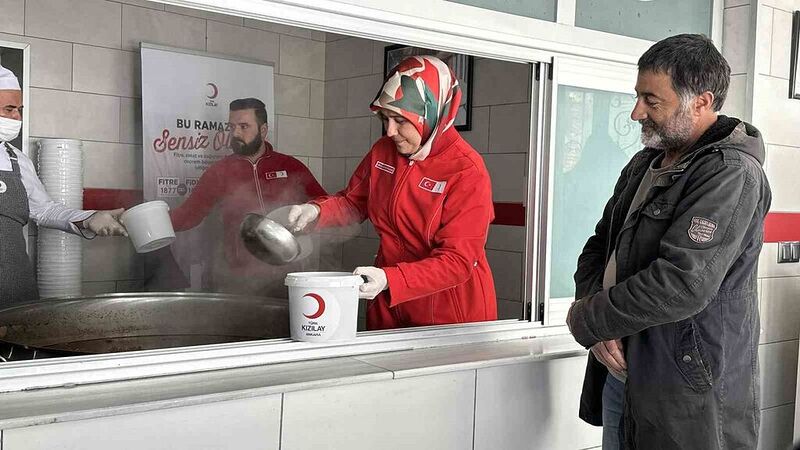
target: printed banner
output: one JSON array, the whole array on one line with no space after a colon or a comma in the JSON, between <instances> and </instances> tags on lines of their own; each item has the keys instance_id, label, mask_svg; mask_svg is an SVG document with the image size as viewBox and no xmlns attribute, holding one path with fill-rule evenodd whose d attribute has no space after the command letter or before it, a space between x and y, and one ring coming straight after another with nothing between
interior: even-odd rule
<instances>
[{"instance_id":1,"label":"printed banner","mask_svg":"<svg viewBox=\"0 0 800 450\"><path fill-rule=\"evenodd\" d=\"M172 208L181 204L191 193L204 171L213 163L230 154L228 126L229 103L237 98L255 97L264 102L268 113L270 136L274 127L274 68L270 65L246 62L158 47L143 46L141 50L143 150L143 192L145 201L164 200ZM178 233L171 250L181 269L190 280L193 290L201 288L202 264L209 259L207 223L193 229Z\"/></svg>"}]
</instances>

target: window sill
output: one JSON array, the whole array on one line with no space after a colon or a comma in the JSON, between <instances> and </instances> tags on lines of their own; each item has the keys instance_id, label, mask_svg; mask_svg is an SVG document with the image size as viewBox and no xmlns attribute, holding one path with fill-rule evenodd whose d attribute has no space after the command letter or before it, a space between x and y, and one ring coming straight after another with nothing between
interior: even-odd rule
<instances>
[{"instance_id":1,"label":"window sill","mask_svg":"<svg viewBox=\"0 0 800 450\"><path fill-rule=\"evenodd\" d=\"M306 361L297 361L166 376L78 386L66 386L1 394L0 430L67 421L87 419L246 398L295 391L476 369L583 355L587 352L560 328L560 334L526 338L519 338L497 342L480 342L440 347L364 354Z\"/></svg>"}]
</instances>

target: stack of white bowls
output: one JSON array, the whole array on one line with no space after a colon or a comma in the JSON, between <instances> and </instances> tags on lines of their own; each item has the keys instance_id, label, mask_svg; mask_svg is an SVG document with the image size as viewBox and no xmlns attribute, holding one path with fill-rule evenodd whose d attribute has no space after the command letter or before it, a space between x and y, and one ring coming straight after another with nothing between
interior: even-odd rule
<instances>
[{"instance_id":1,"label":"stack of white bowls","mask_svg":"<svg viewBox=\"0 0 800 450\"><path fill-rule=\"evenodd\" d=\"M41 298L81 295L82 269L82 237L57 230L40 228L38 236L38 248L37 271L40 294ZM83 201L83 183L82 142L78 140L56 139L40 139L38 143L39 176L52 200L75 209L82 209Z\"/></svg>"}]
</instances>

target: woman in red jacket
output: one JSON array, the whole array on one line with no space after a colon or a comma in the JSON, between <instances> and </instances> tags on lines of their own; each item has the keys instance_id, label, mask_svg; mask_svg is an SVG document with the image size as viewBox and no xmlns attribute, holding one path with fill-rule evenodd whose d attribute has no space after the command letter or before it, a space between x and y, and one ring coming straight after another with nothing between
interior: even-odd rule
<instances>
[{"instance_id":1,"label":"woman in red jacket","mask_svg":"<svg viewBox=\"0 0 800 450\"><path fill-rule=\"evenodd\" d=\"M456 131L453 124L461 98L460 84L445 63L431 56L414 56L404 59L387 78L370 108L383 119L386 135L376 142L357 168L345 189L339 193L293 207L289 215L289 226L298 232L315 221L317 227L339 226L371 220L380 238L380 246L374 267L358 267L354 273L366 276L369 281L361 286L361 297L371 299L367 307L367 329L379 329L496 320L497 316L494 284L484 249L493 212L490 178L481 157Z\"/></svg>"}]
</instances>

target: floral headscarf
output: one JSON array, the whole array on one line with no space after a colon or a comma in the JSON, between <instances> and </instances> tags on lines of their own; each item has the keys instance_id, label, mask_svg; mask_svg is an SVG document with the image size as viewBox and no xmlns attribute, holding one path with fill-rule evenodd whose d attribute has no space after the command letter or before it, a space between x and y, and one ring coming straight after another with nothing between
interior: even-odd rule
<instances>
[{"instance_id":1,"label":"floral headscarf","mask_svg":"<svg viewBox=\"0 0 800 450\"><path fill-rule=\"evenodd\" d=\"M461 90L458 81L448 66L438 58L431 56L411 56L402 60L388 77L369 109L376 113L382 108L399 114L416 126L421 136L422 145L418 151L411 155L410 159L418 161L424 160L430 152L434 141L446 131L453 126L461 99Z\"/></svg>"}]
</instances>

